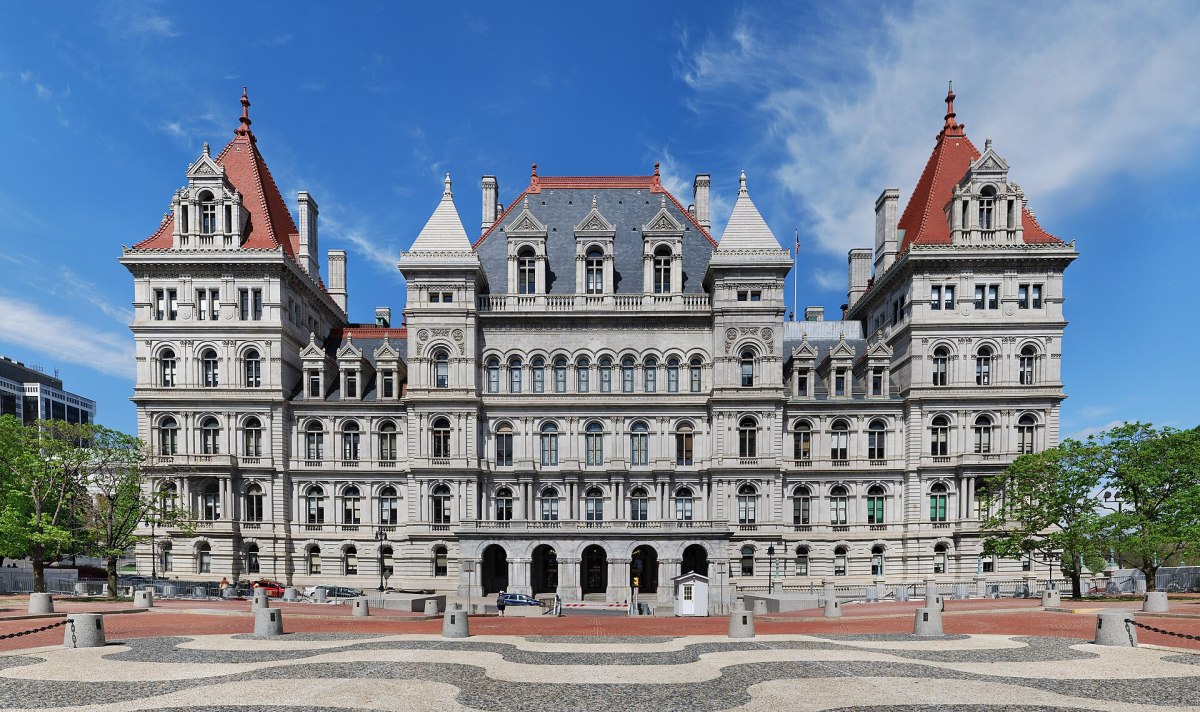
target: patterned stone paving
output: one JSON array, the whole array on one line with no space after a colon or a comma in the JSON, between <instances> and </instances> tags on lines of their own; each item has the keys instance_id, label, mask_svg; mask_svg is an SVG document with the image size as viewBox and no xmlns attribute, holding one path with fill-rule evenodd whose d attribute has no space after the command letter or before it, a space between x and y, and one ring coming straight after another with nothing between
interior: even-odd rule
<instances>
[{"instance_id":1,"label":"patterned stone paving","mask_svg":"<svg viewBox=\"0 0 1200 712\"><path fill-rule=\"evenodd\" d=\"M633 712L683 710L973 710L1200 710L1200 656L1159 648L1105 648L1065 638L977 635L918 638L906 635L762 635L752 640L730 640L724 636L650 637L559 637L481 636L452 641L431 635L297 633L277 638L225 635L131 639L95 649L36 648L0 659L0 710L279 710L520 710Z\"/></svg>"}]
</instances>

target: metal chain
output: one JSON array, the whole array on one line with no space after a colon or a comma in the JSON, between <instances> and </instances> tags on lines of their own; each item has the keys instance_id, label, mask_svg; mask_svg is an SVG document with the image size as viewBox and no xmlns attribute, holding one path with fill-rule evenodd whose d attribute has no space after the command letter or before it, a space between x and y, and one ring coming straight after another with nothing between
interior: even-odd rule
<instances>
[{"instance_id":1,"label":"metal chain","mask_svg":"<svg viewBox=\"0 0 1200 712\"><path fill-rule=\"evenodd\" d=\"M76 636L76 630L75 621L69 618L65 621L70 624L70 628L72 641L72 648L78 648Z\"/></svg>"},{"instance_id":2,"label":"metal chain","mask_svg":"<svg viewBox=\"0 0 1200 712\"><path fill-rule=\"evenodd\" d=\"M1200 640L1200 635L1187 634L1165 630L1132 620L1126 620L1127 624L1153 632L1170 636L1191 640Z\"/></svg>"},{"instance_id":3,"label":"metal chain","mask_svg":"<svg viewBox=\"0 0 1200 712\"><path fill-rule=\"evenodd\" d=\"M74 629L73 622L68 619L37 628L24 631L0 635L0 640L10 639L33 634L53 629L65 625L69 622L72 623L72 632L74 635Z\"/></svg>"}]
</instances>

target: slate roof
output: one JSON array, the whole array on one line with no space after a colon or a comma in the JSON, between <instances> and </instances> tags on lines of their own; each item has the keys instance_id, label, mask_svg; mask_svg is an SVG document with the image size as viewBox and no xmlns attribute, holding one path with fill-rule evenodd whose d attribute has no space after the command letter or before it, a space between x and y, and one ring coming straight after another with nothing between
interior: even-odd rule
<instances>
[{"instance_id":1,"label":"slate roof","mask_svg":"<svg viewBox=\"0 0 1200 712\"><path fill-rule=\"evenodd\" d=\"M831 350L836 347L844 334L846 344L855 350L854 361L855 365L865 355L869 347L867 339L863 335L861 321L784 321L783 346L785 372L790 372L792 355L792 350L800 345L806 335L808 344L817 352L815 363L818 368L825 362ZM814 400L819 401L828 400L829 396L826 380L818 377L810 380ZM865 384L854 379L851 400L865 398ZM892 389L892 399L899 399L899 395ZM847 399L839 398L841 402Z\"/></svg>"},{"instance_id":2,"label":"slate roof","mask_svg":"<svg viewBox=\"0 0 1200 712\"><path fill-rule=\"evenodd\" d=\"M378 379L376 369L375 351L384 343L385 337L400 356L400 362L404 362L407 351L407 328L387 328L370 325L354 325L340 329L333 329L321 348L336 362L338 352L351 337L355 346L362 351L363 359L371 365L371 372L367 382L363 384L363 397L359 399L352 399L346 402L357 402L372 403L378 400ZM341 402L340 378L331 379L332 387L326 394L325 401ZM303 387L302 381L293 395L293 400L302 394ZM401 397L405 395L406 386L402 385Z\"/></svg>"}]
</instances>

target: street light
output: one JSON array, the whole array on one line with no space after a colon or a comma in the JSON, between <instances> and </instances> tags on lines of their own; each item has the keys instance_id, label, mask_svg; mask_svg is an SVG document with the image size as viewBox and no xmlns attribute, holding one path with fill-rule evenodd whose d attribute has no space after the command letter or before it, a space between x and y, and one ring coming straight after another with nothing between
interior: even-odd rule
<instances>
[{"instance_id":1,"label":"street light","mask_svg":"<svg viewBox=\"0 0 1200 712\"><path fill-rule=\"evenodd\" d=\"M374 538L378 545L379 568L380 580L378 591L382 593L384 590L384 545L388 540L384 527L380 526L375 534Z\"/></svg>"},{"instance_id":2,"label":"street light","mask_svg":"<svg viewBox=\"0 0 1200 712\"><path fill-rule=\"evenodd\" d=\"M725 612L725 591L723 582L728 562L723 560L715 562L719 579L719 609L722 616Z\"/></svg>"},{"instance_id":3,"label":"street light","mask_svg":"<svg viewBox=\"0 0 1200 712\"><path fill-rule=\"evenodd\" d=\"M773 595L774 568L773 561L775 553L775 549L773 545L769 545L767 551L769 559L768 580L768 593Z\"/></svg>"}]
</instances>

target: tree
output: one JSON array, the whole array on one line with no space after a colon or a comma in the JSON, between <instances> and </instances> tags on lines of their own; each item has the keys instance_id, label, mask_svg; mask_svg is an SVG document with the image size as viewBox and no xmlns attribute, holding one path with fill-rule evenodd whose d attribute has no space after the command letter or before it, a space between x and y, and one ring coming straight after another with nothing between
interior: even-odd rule
<instances>
[{"instance_id":1,"label":"tree","mask_svg":"<svg viewBox=\"0 0 1200 712\"><path fill-rule=\"evenodd\" d=\"M990 513L982 525L986 532L985 549L989 552L1016 558L1036 552L1047 558L1060 554L1062 572L1072 581L1072 596L1081 596L1080 580L1085 563L1098 559L1103 548L1100 534L1104 517L1099 511L1099 494L1103 471L1099 445L1068 439L1055 448L1038 453L1021 455L1001 474L988 479Z\"/></svg>"},{"instance_id":2,"label":"tree","mask_svg":"<svg viewBox=\"0 0 1200 712\"><path fill-rule=\"evenodd\" d=\"M1148 590L1154 590L1157 570L1181 557L1188 548L1200 542L1200 429L1178 430L1167 428L1156 430L1151 424L1128 423L1088 439L1103 450L1104 483L1120 506L1107 517L1105 534L1112 546L1145 575Z\"/></svg>"}]
</instances>

